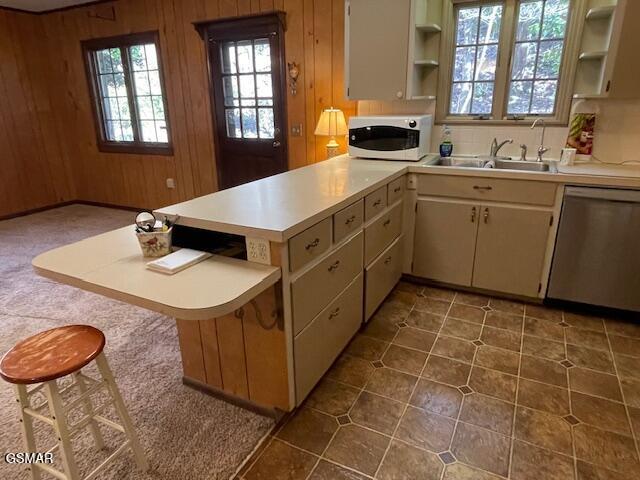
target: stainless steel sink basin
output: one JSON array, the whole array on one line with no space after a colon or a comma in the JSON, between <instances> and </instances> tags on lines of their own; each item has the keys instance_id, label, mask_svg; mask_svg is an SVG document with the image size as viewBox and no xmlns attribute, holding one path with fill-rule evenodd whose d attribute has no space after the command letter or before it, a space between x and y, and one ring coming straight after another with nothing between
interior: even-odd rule
<instances>
[{"instance_id":1,"label":"stainless steel sink basin","mask_svg":"<svg viewBox=\"0 0 640 480\"><path fill-rule=\"evenodd\" d=\"M514 160L504 158L478 157L444 157L436 161L434 165L451 167L474 168L492 168L502 170L514 170L527 171L544 172L549 171L549 165L541 162Z\"/></svg>"}]
</instances>

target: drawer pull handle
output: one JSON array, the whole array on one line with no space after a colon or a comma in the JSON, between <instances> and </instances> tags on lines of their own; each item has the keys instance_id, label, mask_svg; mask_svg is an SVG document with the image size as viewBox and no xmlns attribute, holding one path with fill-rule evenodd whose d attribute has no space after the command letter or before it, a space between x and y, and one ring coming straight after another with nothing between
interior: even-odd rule
<instances>
[{"instance_id":1,"label":"drawer pull handle","mask_svg":"<svg viewBox=\"0 0 640 480\"><path fill-rule=\"evenodd\" d=\"M401 191L401 187L400 186L396 187L393 191L395 193L399 193Z\"/></svg>"},{"instance_id":2,"label":"drawer pull handle","mask_svg":"<svg viewBox=\"0 0 640 480\"><path fill-rule=\"evenodd\" d=\"M386 258L384 262L384 264L387 264L391 262L392 258L391 256L390 256Z\"/></svg>"},{"instance_id":3,"label":"drawer pull handle","mask_svg":"<svg viewBox=\"0 0 640 480\"><path fill-rule=\"evenodd\" d=\"M340 263L339 259L332 264L332 265L328 267L328 271L331 272L332 272L338 268L340 264Z\"/></svg>"},{"instance_id":4,"label":"drawer pull handle","mask_svg":"<svg viewBox=\"0 0 640 480\"><path fill-rule=\"evenodd\" d=\"M308 251L318 246L320 241L320 239L319 238L315 238L312 242L306 245L305 249Z\"/></svg>"},{"instance_id":5,"label":"drawer pull handle","mask_svg":"<svg viewBox=\"0 0 640 480\"><path fill-rule=\"evenodd\" d=\"M340 312L340 308L338 307L330 313L329 318L330 319L332 319L338 316Z\"/></svg>"},{"instance_id":6,"label":"drawer pull handle","mask_svg":"<svg viewBox=\"0 0 640 480\"><path fill-rule=\"evenodd\" d=\"M489 208L485 208L484 210L484 214L483 216L485 225L487 222L488 224L489 214Z\"/></svg>"},{"instance_id":7,"label":"drawer pull handle","mask_svg":"<svg viewBox=\"0 0 640 480\"><path fill-rule=\"evenodd\" d=\"M381 205L381 199L377 199L373 204L373 207L377 207Z\"/></svg>"},{"instance_id":8,"label":"drawer pull handle","mask_svg":"<svg viewBox=\"0 0 640 480\"><path fill-rule=\"evenodd\" d=\"M475 206L472 208L471 219L471 223L475 223L477 211L477 209Z\"/></svg>"},{"instance_id":9,"label":"drawer pull handle","mask_svg":"<svg viewBox=\"0 0 640 480\"><path fill-rule=\"evenodd\" d=\"M345 220L345 225L349 225L355 221L356 217L357 216L353 215Z\"/></svg>"},{"instance_id":10,"label":"drawer pull handle","mask_svg":"<svg viewBox=\"0 0 640 480\"><path fill-rule=\"evenodd\" d=\"M384 227L386 227L391 223L391 219L387 219L383 224Z\"/></svg>"},{"instance_id":11,"label":"drawer pull handle","mask_svg":"<svg viewBox=\"0 0 640 480\"><path fill-rule=\"evenodd\" d=\"M478 190L484 190L488 191L493 189L492 188L491 186L481 186L475 185L474 184L473 189Z\"/></svg>"}]
</instances>

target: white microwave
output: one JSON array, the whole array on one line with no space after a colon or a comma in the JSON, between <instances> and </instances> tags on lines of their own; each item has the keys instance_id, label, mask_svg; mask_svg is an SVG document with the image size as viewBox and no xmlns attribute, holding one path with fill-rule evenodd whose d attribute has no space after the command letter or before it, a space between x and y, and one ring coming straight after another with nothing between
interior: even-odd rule
<instances>
[{"instance_id":1,"label":"white microwave","mask_svg":"<svg viewBox=\"0 0 640 480\"><path fill-rule=\"evenodd\" d=\"M428 154L430 147L431 131L433 120L431 115L422 115L420 116L357 116L349 118L349 145L348 152L350 156L356 157L389 160L412 161L418 161Z\"/></svg>"}]
</instances>

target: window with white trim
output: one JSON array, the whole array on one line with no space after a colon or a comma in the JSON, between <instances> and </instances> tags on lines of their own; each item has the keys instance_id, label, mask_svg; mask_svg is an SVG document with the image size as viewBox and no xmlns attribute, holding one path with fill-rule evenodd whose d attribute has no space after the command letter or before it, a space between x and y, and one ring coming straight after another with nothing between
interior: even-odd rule
<instances>
[{"instance_id":1,"label":"window with white trim","mask_svg":"<svg viewBox=\"0 0 640 480\"><path fill-rule=\"evenodd\" d=\"M571 42L578 24L575 9L583 8L584 0L492 0L471 2L464 0L445 0L440 79L438 95L437 119L446 122L485 120L503 123L510 123L530 117L546 117L550 122L567 122L572 87L571 82L577 59L577 41Z\"/></svg>"}]
</instances>

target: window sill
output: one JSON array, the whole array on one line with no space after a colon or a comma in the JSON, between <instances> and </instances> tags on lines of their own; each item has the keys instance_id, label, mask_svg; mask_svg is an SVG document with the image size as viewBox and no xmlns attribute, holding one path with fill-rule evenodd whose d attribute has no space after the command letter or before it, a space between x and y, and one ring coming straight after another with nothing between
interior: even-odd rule
<instances>
[{"instance_id":1,"label":"window sill","mask_svg":"<svg viewBox=\"0 0 640 480\"><path fill-rule=\"evenodd\" d=\"M553 118L542 117L526 117L523 119L516 120L506 119L490 119L484 120L469 118L459 118L453 117L437 118L433 121L437 125L467 125L476 127L485 125L490 126L530 126L536 119L540 118L544 119L546 126L564 127L568 126L568 120L564 121Z\"/></svg>"},{"instance_id":2,"label":"window sill","mask_svg":"<svg viewBox=\"0 0 640 480\"><path fill-rule=\"evenodd\" d=\"M140 155L155 155L172 156L174 153L173 148L170 144L166 145L148 144L137 144L115 143L106 143L102 142L97 145L99 151L103 153L137 154Z\"/></svg>"}]
</instances>

